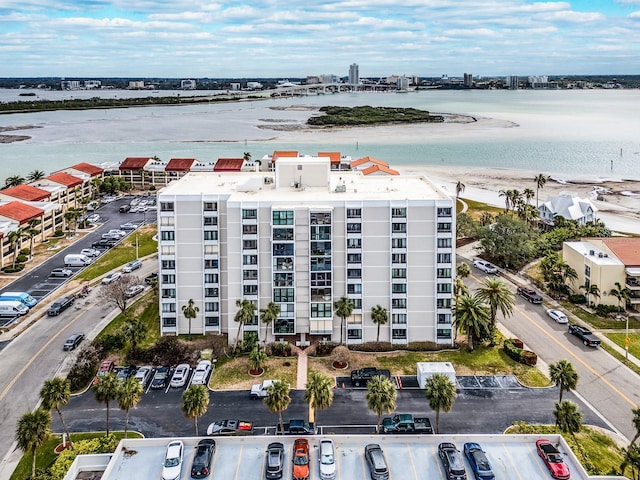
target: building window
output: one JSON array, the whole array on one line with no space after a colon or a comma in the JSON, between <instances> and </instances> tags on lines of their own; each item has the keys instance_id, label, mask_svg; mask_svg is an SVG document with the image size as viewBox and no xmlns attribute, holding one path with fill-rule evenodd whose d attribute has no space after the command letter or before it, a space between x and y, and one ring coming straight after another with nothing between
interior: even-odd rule
<instances>
[{"instance_id":1,"label":"building window","mask_svg":"<svg viewBox=\"0 0 640 480\"><path fill-rule=\"evenodd\" d=\"M392 278L406 278L406 269L404 268L395 268L391 270L392 276Z\"/></svg>"},{"instance_id":2,"label":"building window","mask_svg":"<svg viewBox=\"0 0 640 480\"><path fill-rule=\"evenodd\" d=\"M162 303L162 313L175 313L176 311L176 304L174 303Z\"/></svg>"},{"instance_id":3,"label":"building window","mask_svg":"<svg viewBox=\"0 0 640 480\"><path fill-rule=\"evenodd\" d=\"M406 329L392 329L392 339L398 340L405 339L407 338Z\"/></svg>"},{"instance_id":4,"label":"building window","mask_svg":"<svg viewBox=\"0 0 640 480\"><path fill-rule=\"evenodd\" d=\"M392 263L401 264L406 264L406 254L402 253L404 254L392 254Z\"/></svg>"},{"instance_id":5,"label":"building window","mask_svg":"<svg viewBox=\"0 0 640 480\"><path fill-rule=\"evenodd\" d=\"M311 226L311 240L331 240L331 226Z\"/></svg>"},{"instance_id":6,"label":"building window","mask_svg":"<svg viewBox=\"0 0 640 480\"><path fill-rule=\"evenodd\" d=\"M176 318L174 317L170 317L172 318L163 318L163 327L176 327Z\"/></svg>"},{"instance_id":7,"label":"building window","mask_svg":"<svg viewBox=\"0 0 640 480\"><path fill-rule=\"evenodd\" d=\"M392 217L395 218L406 218L406 208L392 208Z\"/></svg>"},{"instance_id":8,"label":"building window","mask_svg":"<svg viewBox=\"0 0 640 480\"><path fill-rule=\"evenodd\" d=\"M361 233L361 229L362 225L361 223L347 223L347 233Z\"/></svg>"},{"instance_id":9,"label":"building window","mask_svg":"<svg viewBox=\"0 0 640 480\"><path fill-rule=\"evenodd\" d=\"M284 211L272 211L272 225L294 225L294 212L291 210Z\"/></svg>"},{"instance_id":10,"label":"building window","mask_svg":"<svg viewBox=\"0 0 640 480\"><path fill-rule=\"evenodd\" d=\"M272 237L274 241L290 241L294 240L294 232L292 228L274 228Z\"/></svg>"},{"instance_id":11,"label":"building window","mask_svg":"<svg viewBox=\"0 0 640 480\"><path fill-rule=\"evenodd\" d=\"M163 226L174 226L175 222L175 218L172 216L162 216L160 220L160 225Z\"/></svg>"},{"instance_id":12,"label":"building window","mask_svg":"<svg viewBox=\"0 0 640 480\"><path fill-rule=\"evenodd\" d=\"M399 284L394 283L393 285L392 283L392 293L396 294L405 293L407 292L407 284L403 283Z\"/></svg>"},{"instance_id":13,"label":"building window","mask_svg":"<svg viewBox=\"0 0 640 480\"><path fill-rule=\"evenodd\" d=\"M392 241L392 248L406 248L407 246L407 239L405 238L393 238Z\"/></svg>"},{"instance_id":14,"label":"building window","mask_svg":"<svg viewBox=\"0 0 640 480\"><path fill-rule=\"evenodd\" d=\"M395 233L406 233L406 223L392 223L392 232Z\"/></svg>"},{"instance_id":15,"label":"building window","mask_svg":"<svg viewBox=\"0 0 640 480\"><path fill-rule=\"evenodd\" d=\"M273 283L274 287L282 287L293 286L293 273L274 273L273 278Z\"/></svg>"},{"instance_id":16,"label":"building window","mask_svg":"<svg viewBox=\"0 0 640 480\"><path fill-rule=\"evenodd\" d=\"M211 231L207 230L203 232L204 234L204 240L207 241L214 241L218 239L218 232L216 231Z\"/></svg>"},{"instance_id":17,"label":"building window","mask_svg":"<svg viewBox=\"0 0 640 480\"><path fill-rule=\"evenodd\" d=\"M438 298L437 301L437 308L443 309L447 308L451 308L452 300L449 298Z\"/></svg>"},{"instance_id":18,"label":"building window","mask_svg":"<svg viewBox=\"0 0 640 480\"><path fill-rule=\"evenodd\" d=\"M164 241L174 241L175 239L175 232L173 231L161 231L161 240Z\"/></svg>"},{"instance_id":19,"label":"building window","mask_svg":"<svg viewBox=\"0 0 640 480\"><path fill-rule=\"evenodd\" d=\"M359 340L357 339L362 339L362 330L360 329L348 329L347 332L347 338L350 339Z\"/></svg>"},{"instance_id":20,"label":"building window","mask_svg":"<svg viewBox=\"0 0 640 480\"><path fill-rule=\"evenodd\" d=\"M205 297L217 297L219 296L219 292L218 288L212 288L209 287L205 288Z\"/></svg>"},{"instance_id":21,"label":"building window","mask_svg":"<svg viewBox=\"0 0 640 480\"><path fill-rule=\"evenodd\" d=\"M590 277L590 266L586 265L585 266L585 271L584 269L585 276Z\"/></svg>"},{"instance_id":22,"label":"building window","mask_svg":"<svg viewBox=\"0 0 640 480\"><path fill-rule=\"evenodd\" d=\"M242 212L242 219L257 219L257 210L255 209L243 209Z\"/></svg>"},{"instance_id":23,"label":"building window","mask_svg":"<svg viewBox=\"0 0 640 480\"><path fill-rule=\"evenodd\" d=\"M406 298L396 298L392 299L392 308L397 309L406 309Z\"/></svg>"},{"instance_id":24,"label":"building window","mask_svg":"<svg viewBox=\"0 0 640 480\"><path fill-rule=\"evenodd\" d=\"M215 202L204 202L203 205L203 210L206 211L217 211L217 203Z\"/></svg>"},{"instance_id":25,"label":"building window","mask_svg":"<svg viewBox=\"0 0 640 480\"><path fill-rule=\"evenodd\" d=\"M407 321L407 315L403 313L393 313L392 316L392 323L395 324L402 324L406 325Z\"/></svg>"},{"instance_id":26,"label":"building window","mask_svg":"<svg viewBox=\"0 0 640 480\"><path fill-rule=\"evenodd\" d=\"M311 318L323 318L332 317L332 305L329 303L311 303Z\"/></svg>"},{"instance_id":27,"label":"building window","mask_svg":"<svg viewBox=\"0 0 640 480\"><path fill-rule=\"evenodd\" d=\"M452 287L451 283L438 283L437 286L437 293L451 293L452 289Z\"/></svg>"},{"instance_id":28,"label":"building window","mask_svg":"<svg viewBox=\"0 0 640 480\"><path fill-rule=\"evenodd\" d=\"M356 284L358 283L352 284L351 283L347 285L347 293L350 294L361 294L362 292L362 284Z\"/></svg>"},{"instance_id":29,"label":"building window","mask_svg":"<svg viewBox=\"0 0 640 480\"><path fill-rule=\"evenodd\" d=\"M311 257L311 271L331 271L331 257Z\"/></svg>"},{"instance_id":30,"label":"building window","mask_svg":"<svg viewBox=\"0 0 640 480\"><path fill-rule=\"evenodd\" d=\"M362 275L361 270L362 269L348 269L347 272L347 278L350 279L360 279Z\"/></svg>"},{"instance_id":31,"label":"building window","mask_svg":"<svg viewBox=\"0 0 640 480\"><path fill-rule=\"evenodd\" d=\"M437 278L451 278L451 276L452 270L449 268L438 268L437 271Z\"/></svg>"},{"instance_id":32,"label":"building window","mask_svg":"<svg viewBox=\"0 0 640 480\"><path fill-rule=\"evenodd\" d=\"M257 225L253 224L246 225L246 224L242 226L242 233L245 235L253 235L257 234Z\"/></svg>"},{"instance_id":33,"label":"building window","mask_svg":"<svg viewBox=\"0 0 640 480\"><path fill-rule=\"evenodd\" d=\"M257 280L258 276L258 271L256 270L243 270L243 280Z\"/></svg>"},{"instance_id":34,"label":"building window","mask_svg":"<svg viewBox=\"0 0 640 480\"><path fill-rule=\"evenodd\" d=\"M438 315L438 324L447 324L451 323L451 314L445 313L441 313L439 314Z\"/></svg>"},{"instance_id":35,"label":"building window","mask_svg":"<svg viewBox=\"0 0 640 480\"><path fill-rule=\"evenodd\" d=\"M359 252L358 254L348 254L347 257L347 263L362 263L362 256Z\"/></svg>"},{"instance_id":36,"label":"building window","mask_svg":"<svg viewBox=\"0 0 640 480\"><path fill-rule=\"evenodd\" d=\"M257 248L257 240L243 240L243 250L256 250Z\"/></svg>"},{"instance_id":37,"label":"building window","mask_svg":"<svg viewBox=\"0 0 640 480\"><path fill-rule=\"evenodd\" d=\"M206 226L217 226L217 217L204 217L203 220L203 225Z\"/></svg>"},{"instance_id":38,"label":"building window","mask_svg":"<svg viewBox=\"0 0 640 480\"><path fill-rule=\"evenodd\" d=\"M332 246L331 242L317 241L313 241L311 244L311 256L326 256L331 255Z\"/></svg>"},{"instance_id":39,"label":"building window","mask_svg":"<svg viewBox=\"0 0 640 480\"><path fill-rule=\"evenodd\" d=\"M451 248L452 244L452 239L450 238L438 238L437 241L437 247L440 248Z\"/></svg>"},{"instance_id":40,"label":"building window","mask_svg":"<svg viewBox=\"0 0 640 480\"><path fill-rule=\"evenodd\" d=\"M214 284L218 283L218 274L206 273L204 275L204 283L209 283L209 284L213 283Z\"/></svg>"},{"instance_id":41,"label":"building window","mask_svg":"<svg viewBox=\"0 0 640 480\"><path fill-rule=\"evenodd\" d=\"M162 269L175 269L175 260L162 260L161 266L162 264Z\"/></svg>"},{"instance_id":42,"label":"building window","mask_svg":"<svg viewBox=\"0 0 640 480\"><path fill-rule=\"evenodd\" d=\"M331 288L311 288L311 301L313 302L326 301L331 301Z\"/></svg>"},{"instance_id":43,"label":"building window","mask_svg":"<svg viewBox=\"0 0 640 480\"><path fill-rule=\"evenodd\" d=\"M440 339L450 339L451 337L451 329L437 329L437 338Z\"/></svg>"},{"instance_id":44,"label":"building window","mask_svg":"<svg viewBox=\"0 0 640 480\"><path fill-rule=\"evenodd\" d=\"M437 254L437 263L451 263L451 254L449 253L441 253Z\"/></svg>"},{"instance_id":45,"label":"building window","mask_svg":"<svg viewBox=\"0 0 640 480\"><path fill-rule=\"evenodd\" d=\"M452 208L448 207L438 207L437 210L437 216L440 217L451 217L452 215Z\"/></svg>"},{"instance_id":46,"label":"building window","mask_svg":"<svg viewBox=\"0 0 640 480\"><path fill-rule=\"evenodd\" d=\"M348 208L347 211L347 218L361 218L361 209L359 208Z\"/></svg>"},{"instance_id":47,"label":"building window","mask_svg":"<svg viewBox=\"0 0 640 480\"><path fill-rule=\"evenodd\" d=\"M437 231L440 232L451 232L452 223L438 223L437 226Z\"/></svg>"},{"instance_id":48,"label":"building window","mask_svg":"<svg viewBox=\"0 0 640 480\"><path fill-rule=\"evenodd\" d=\"M354 309L356 309L358 310L362 308L362 299L360 298L353 298L355 299L351 299L354 305Z\"/></svg>"},{"instance_id":49,"label":"building window","mask_svg":"<svg viewBox=\"0 0 640 480\"><path fill-rule=\"evenodd\" d=\"M173 212L174 210L174 202L161 202L160 205L160 210L163 212Z\"/></svg>"},{"instance_id":50,"label":"building window","mask_svg":"<svg viewBox=\"0 0 640 480\"><path fill-rule=\"evenodd\" d=\"M258 261L258 256L256 255L244 255L242 256L243 260L243 265L257 265Z\"/></svg>"},{"instance_id":51,"label":"building window","mask_svg":"<svg viewBox=\"0 0 640 480\"><path fill-rule=\"evenodd\" d=\"M243 288L243 294L246 295L257 295L258 293L258 286L256 285L244 285Z\"/></svg>"},{"instance_id":52,"label":"building window","mask_svg":"<svg viewBox=\"0 0 640 480\"><path fill-rule=\"evenodd\" d=\"M175 284L175 275L173 274L163 274L162 277L162 284Z\"/></svg>"},{"instance_id":53,"label":"building window","mask_svg":"<svg viewBox=\"0 0 640 480\"><path fill-rule=\"evenodd\" d=\"M275 288L273 291L273 301L279 303L294 302L295 298L294 293L294 288Z\"/></svg>"},{"instance_id":54,"label":"building window","mask_svg":"<svg viewBox=\"0 0 640 480\"><path fill-rule=\"evenodd\" d=\"M205 316L205 327L218 327L219 325L219 317L209 316Z\"/></svg>"},{"instance_id":55,"label":"building window","mask_svg":"<svg viewBox=\"0 0 640 480\"><path fill-rule=\"evenodd\" d=\"M162 289L162 298L176 298L176 289L168 288L170 289Z\"/></svg>"},{"instance_id":56,"label":"building window","mask_svg":"<svg viewBox=\"0 0 640 480\"><path fill-rule=\"evenodd\" d=\"M205 312L218 312L219 310L219 303L217 302L204 302Z\"/></svg>"},{"instance_id":57,"label":"building window","mask_svg":"<svg viewBox=\"0 0 640 480\"><path fill-rule=\"evenodd\" d=\"M217 269L218 267L218 259L205 259L204 262L204 268L207 269Z\"/></svg>"},{"instance_id":58,"label":"building window","mask_svg":"<svg viewBox=\"0 0 640 480\"><path fill-rule=\"evenodd\" d=\"M294 256L294 244L290 243L273 243L273 256Z\"/></svg>"},{"instance_id":59,"label":"building window","mask_svg":"<svg viewBox=\"0 0 640 480\"><path fill-rule=\"evenodd\" d=\"M310 225L331 225L331 214L327 212L315 212L310 214Z\"/></svg>"},{"instance_id":60,"label":"building window","mask_svg":"<svg viewBox=\"0 0 640 480\"><path fill-rule=\"evenodd\" d=\"M280 271L293 271L293 260L292 258L284 257L275 257L274 260L274 269Z\"/></svg>"},{"instance_id":61,"label":"building window","mask_svg":"<svg viewBox=\"0 0 640 480\"><path fill-rule=\"evenodd\" d=\"M348 238L347 241L347 248L350 249L360 249L361 247L361 242L362 242L361 238Z\"/></svg>"},{"instance_id":62,"label":"building window","mask_svg":"<svg viewBox=\"0 0 640 480\"><path fill-rule=\"evenodd\" d=\"M311 275L311 286L314 287L331 286L332 282L332 277L330 272L312 272Z\"/></svg>"}]
</instances>

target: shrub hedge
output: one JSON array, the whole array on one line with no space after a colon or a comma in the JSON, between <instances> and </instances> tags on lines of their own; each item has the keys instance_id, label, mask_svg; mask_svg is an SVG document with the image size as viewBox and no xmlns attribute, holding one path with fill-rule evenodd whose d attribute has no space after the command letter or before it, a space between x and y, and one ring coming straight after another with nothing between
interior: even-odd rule
<instances>
[{"instance_id":1,"label":"shrub hedge","mask_svg":"<svg viewBox=\"0 0 640 480\"><path fill-rule=\"evenodd\" d=\"M518 362L531 366L535 366L537 363L537 355L533 352L523 349L523 343L518 339L505 339L503 345L505 351L509 357Z\"/></svg>"}]
</instances>

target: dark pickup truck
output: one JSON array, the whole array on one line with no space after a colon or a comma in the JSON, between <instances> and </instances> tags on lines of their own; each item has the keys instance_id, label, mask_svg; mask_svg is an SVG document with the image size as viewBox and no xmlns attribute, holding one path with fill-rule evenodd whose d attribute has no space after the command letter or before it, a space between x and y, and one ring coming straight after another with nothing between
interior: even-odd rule
<instances>
[{"instance_id":1,"label":"dark pickup truck","mask_svg":"<svg viewBox=\"0 0 640 480\"><path fill-rule=\"evenodd\" d=\"M423 417L415 417L411 414L397 414L391 417L385 417L382 422L381 433L398 434L408 433L417 434L433 434L434 432L429 418Z\"/></svg>"},{"instance_id":2,"label":"dark pickup truck","mask_svg":"<svg viewBox=\"0 0 640 480\"><path fill-rule=\"evenodd\" d=\"M601 343L600 339L594 335L591 331L581 326L573 324L568 325L568 332L576 336L582 341L585 346L591 346L596 347L600 345Z\"/></svg>"},{"instance_id":3,"label":"dark pickup truck","mask_svg":"<svg viewBox=\"0 0 640 480\"><path fill-rule=\"evenodd\" d=\"M283 426L284 428L284 434L299 435L313 435L317 433L317 431L313 422L309 422L305 420L299 419L293 419L288 422L284 422ZM276 434L281 434L279 422L276 428Z\"/></svg>"},{"instance_id":4,"label":"dark pickup truck","mask_svg":"<svg viewBox=\"0 0 640 480\"><path fill-rule=\"evenodd\" d=\"M375 376L383 376L388 379L390 379L390 371L385 369L378 369L374 367L365 367L360 369L351 371L351 381L354 386L358 387L364 385Z\"/></svg>"},{"instance_id":5,"label":"dark pickup truck","mask_svg":"<svg viewBox=\"0 0 640 480\"><path fill-rule=\"evenodd\" d=\"M531 303L537 304L541 304L543 302L543 298L534 290L529 288L523 287L517 287L517 294L521 296L525 299Z\"/></svg>"}]
</instances>

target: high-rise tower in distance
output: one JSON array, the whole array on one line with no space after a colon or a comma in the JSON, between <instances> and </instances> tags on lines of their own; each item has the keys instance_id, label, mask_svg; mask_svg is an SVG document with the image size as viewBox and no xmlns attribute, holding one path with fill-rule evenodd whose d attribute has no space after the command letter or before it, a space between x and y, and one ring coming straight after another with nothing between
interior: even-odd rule
<instances>
[{"instance_id":1,"label":"high-rise tower in distance","mask_svg":"<svg viewBox=\"0 0 640 480\"><path fill-rule=\"evenodd\" d=\"M348 83L351 85L357 85L360 83L359 74L359 68L358 64L354 63L350 65L349 70L349 74Z\"/></svg>"}]
</instances>

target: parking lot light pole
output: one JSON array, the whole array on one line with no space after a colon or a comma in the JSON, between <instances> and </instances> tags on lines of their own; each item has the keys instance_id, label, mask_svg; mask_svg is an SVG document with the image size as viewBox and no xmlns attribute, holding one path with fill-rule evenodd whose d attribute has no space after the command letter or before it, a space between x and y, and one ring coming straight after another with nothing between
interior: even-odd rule
<instances>
[{"instance_id":1,"label":"parking lot light pole","mask_svg":"<svg viewBox=\"0 0 640 480\"><path fill-rule=\"evenodd\" d=\"M136 260L139 259L139 248L138 235L136 232L136 244L135 242L136 248Z\"/></svg>"},{"instance_id":2,"label":"parking lot light pole","mask_svg":"<svg viewBox=\"0 0 640 480\"><path fill-rule=\"evenodd\" d=\"M626 322L625 349L625 359L628 360L628 355L630 343L629 332L629 317L627 314L626 318Z\"/></svg>"}]
</instances>

